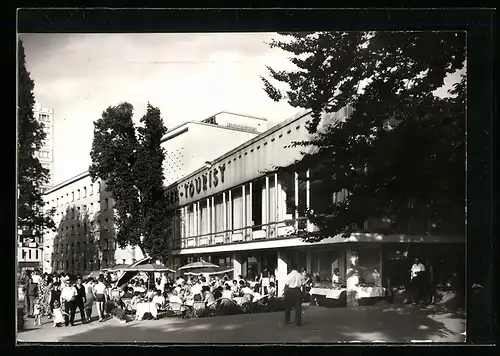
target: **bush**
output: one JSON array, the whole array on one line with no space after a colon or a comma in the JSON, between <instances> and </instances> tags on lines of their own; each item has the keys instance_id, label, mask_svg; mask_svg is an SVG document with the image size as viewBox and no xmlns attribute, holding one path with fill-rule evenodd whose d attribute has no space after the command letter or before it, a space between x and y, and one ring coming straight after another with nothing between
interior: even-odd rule
<instances>
[{"instance_id":1,"label":"bush","mask_svg":"<svg viewBox=\"0 0 500 356\"><path fill-rule=\"evenodd\" d=\"M125 320L126 318L126 312L125 310L118 307L115 308L111 310L111 315L112 315L116 318L120 320Z\"/></svg>"}]
</instances>

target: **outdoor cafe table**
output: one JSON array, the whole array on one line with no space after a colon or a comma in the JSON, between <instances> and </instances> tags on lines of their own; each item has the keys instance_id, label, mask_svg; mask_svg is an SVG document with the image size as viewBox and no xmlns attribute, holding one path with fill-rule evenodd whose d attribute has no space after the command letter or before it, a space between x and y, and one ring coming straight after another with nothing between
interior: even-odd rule
<instances>
[{"instance_id":1,"label":"outdoor cafe table","mask_svg":"<svg viewBox=\"0 0 500 356\"><path fill-rule=\"evenodd\" d=\"M136 320L142 320L143 316L147 313L149 313L154 317L156 318L158 313L156 304L151 302L141 302L136 305Z\"/></svg>"},{"instance_id":2,"label":"outdoor cafe table","mask_svg":"<svg viewBox=\"0 0 500 356\"><path fill-rule=\"evenodd\" d=\"M385 291L386 291L384 287L376 286L361 286L357 288L357 296L359 299L364 298L373 298L384 297L385 295Z\"/></svg>"},{"instance_id":3,"label":"outdoor cafe table","mask_svg":"<svg viewBox=\"0 0 500 356\"><path fill-rule=\"evenodd\" d=\"M311 295L315 295L324 296L328 299L339 299L340 295L347 290L344 288L340 289L320 288L311 288L310 292L308 293Z\"/></svg>"}]
</instances>

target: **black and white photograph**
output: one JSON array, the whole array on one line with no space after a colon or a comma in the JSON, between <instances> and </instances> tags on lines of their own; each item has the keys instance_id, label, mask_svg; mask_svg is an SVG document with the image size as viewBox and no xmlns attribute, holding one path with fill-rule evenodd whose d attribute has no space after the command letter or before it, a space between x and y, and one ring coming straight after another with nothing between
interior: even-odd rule
<instances>
[{"instance_id":1,"label":"black and white photograph","mask_svg":"<svg viewBox=\"0 0 500 356\"><path fill-rule=\"evenodd\" d=\"M466 342L466 185L467 37L465 31L333 31L152 33L19 33L17 41L18 118L17 289L17 343L150 343L161 344L414 343L418 342L461 343Z\"/></svg>"}]
</instances>

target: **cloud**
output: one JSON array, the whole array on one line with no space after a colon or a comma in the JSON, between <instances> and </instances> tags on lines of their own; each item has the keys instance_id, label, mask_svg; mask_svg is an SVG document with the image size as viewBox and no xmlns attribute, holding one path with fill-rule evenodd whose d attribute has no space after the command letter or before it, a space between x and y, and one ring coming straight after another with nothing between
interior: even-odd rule
<instances>
[{"instance_id":1,"label":"cloud","mask_svg":"<svg viewBox=\"0 0 500 356\"><path fill-rule=\"evenodd\" d=\"M167 127L172 127L189 120L200 120L220 111L232 111L265 117L276 124L297 112L285 103L276 103L269 99L263 90L259 75L266 74L265 63L277 66L286 62L286 58L279 51L271 49L263 42L272 39L272 33L205 33L199 34L21 34L26 50L27 67L35 83L35 97L43 106L55 109L55 167L54 174L56 183L63 181L87 169L90 162L89 153L92 141L93 123L108 106L127 101L134 105L136 122L144 113L148 101L159 107Z\"/></svg>"}]
</instances>

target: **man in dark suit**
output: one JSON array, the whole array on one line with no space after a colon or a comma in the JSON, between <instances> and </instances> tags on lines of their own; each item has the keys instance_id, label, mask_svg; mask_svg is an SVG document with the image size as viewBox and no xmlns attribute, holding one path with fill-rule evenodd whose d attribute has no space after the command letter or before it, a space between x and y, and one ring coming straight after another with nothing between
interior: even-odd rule
<instances>
[{"instance_id":1,"label":"man in dark suit","mask_svg":"<svg viewBox=\"0 0 500 356\"><path fill-rule=\"evenodd\" d=\"M31 276L29 276L27 282L23 288L23 290L25 297L26 310L29 318L33 317L34 311L34 303L38 293L38 285L33 283Z\"/></svg>"}]
</instances>

